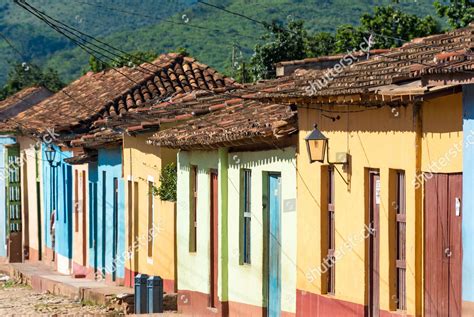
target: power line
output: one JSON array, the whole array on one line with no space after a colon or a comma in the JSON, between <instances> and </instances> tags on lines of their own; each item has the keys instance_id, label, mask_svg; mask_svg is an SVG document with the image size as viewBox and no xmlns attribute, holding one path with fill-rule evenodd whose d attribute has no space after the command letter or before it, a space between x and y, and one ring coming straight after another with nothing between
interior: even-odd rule
<instances>
[{"instance_id":1,"label":"power line","mask_svg":"<svg viewBox=\"0 0 474 317\"><path fill-rule=\"evenodd\" d=\"M70 40L88 53L96 58L107 66L116 70L112 65L100 59L91 52L94 52L116 63L116 60L95 49L86 45L88 44L106 52L111 55L119 58L123 58L123 56L111 51L110 50L99 46L83 38L75 33L76 32L93 40L125 55L130 59L134 57L126 52L97 39L66 24L60 21L55 19L43 12L30 5L25 0L24 4L31 8L29 9L20 4L20 6L44 22L49 26ZM151 75L152 71L139 65L138 67L142 69L146 72ZM74 38L64 33L67 32L76 38ZM155 65L146 61L149 64L155 67L159 67ZM132 81L134 79L127 78ZM142 59L139 56L138 59ZM127 75L121 74L127 77ZM80 43L77 39L81 41Z\"/></svg>"},{"instance_id":2,"label":"power line","mask_svg":"<svg viewBox=\"0 0 474 317\"><path fill-rule=\"evenodd\" d=\"M198 0L197 1L197 2L207 6L211 7L215 9L220 10L229 14L243 18L255 23L259 24L265 27L269 27L269 23L261 21L255 19L245 15L237 12L231 11L221 6L215 5L204 1Z\"/></svg>"},{"instance_id":3,"label":"power line","mask_svg":"<svg viewBox=\"0 0 474 317\"><path fill-rule=\"evenodd\" d=\"M1 32L0 31L0 36L8 45L9 46L21 57L24 62L26 59L25 55L22 54L20 50L15 47L5 35Z\"/></svg>"},{"instance_id":4,"label":"power line","mask_svg":"<svg viewBox=\"0 0 474 317\"><path fill-rule=\"evenodd\" d=\"M76 100L76 99L66 92L65 88L64 88L59 91L64 94L69 98L82 107L92 111L97 114L96 110L91 108ZM64 114L63 112L63 115L76 120L80 123L82 121L87 120L70 114ZM21 98L15 94L14 94L10 96L22 102L26 102L27 101L22 98ZM14 47L11 43L7 37L0 33L2 38L8 42L12 47ZM12 118L8 118L7 121L9 120L14 122L22 126L24 126L23 124L18 121L17 121ZM15 50L20 57L24 56L24 55L21 51L16 49L17 50ZM35 107L38 107L43 109L47 109L45 105L43 106L38 105L40 104L36 104Z\"/></svg>"},{"instance_id":5,"label":"power line","mask_svg":"<svg viewBox=\"0 0 474 317\"><path fill-rule=\"evenodd\" d=\"M261 25L266 29L272 25L272 24L269 23L264 21L257 20L253 18L243 14L233 11L229 10L224 7L212 4L204 1L198 0L197 1L197 2L204 5L229 14L232 15L248 20L257 24ZM277 26L279 25L274 25L277 29L283 32L286 32L291 33L295 35L299 35L298 33L292 30L287 29L283 27Z\"/></svg>"},{"instance_id":6,"label":"power line","mask_svg":"<svg viewBox=\"0 0 474 317\"><path fill-rule=\"evenodd\" d=\"M223 33L221 29L216 29L202 26L188 23L180 22L173 21L168 19L163 19L159 17L155 16L148 15L140 13L119 9L101 4L95 4L80 0L76 0L77 2L85 4L91 6L102 8L121 13L126 15L143 17L175 25L179 25L202 30L206 30L219 33ZM239 36L248 38L253 39L260 40L259 38L251 36L245 34L237 33Z\"/></svg>"}]
</instances>

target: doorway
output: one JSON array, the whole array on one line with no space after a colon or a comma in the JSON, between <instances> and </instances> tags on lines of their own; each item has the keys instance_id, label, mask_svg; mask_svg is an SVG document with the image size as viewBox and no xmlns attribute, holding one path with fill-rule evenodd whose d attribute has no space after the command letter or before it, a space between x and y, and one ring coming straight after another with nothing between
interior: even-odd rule
<instances>
[{"instance_id":1,"label":"doorway","mask_svg":"<svg viewBox=\"0 0 474 317\"><path fill-rule=\"evenodd\" d=\"M210 181L210 229L211 227L210 234L210 286L209 307L216 308L218 303L218 174L216 170L212 170L210 176L211 176Z\"/></svg>"},{"instance_id":2,"label":"doorway","mask_svg":"<svg viewBox=\"0 0 474 317\"><path fill-rule=\"evenodd\" d=\"M8 172L6 188L7 187L6 197L7 217L7 226L8 248L7 246L8 259L10 263L21 262L23 258L22 233L21 201L21 189L20 166L21 166L19 145L15 144L6 146L7 154L7 164L6 168Z\"/></svg>"},{"instance_id":3,"label":"doorway","mask_svg":"<svg viewBox=\"0 0 474 317\"><path fill-rule=\"evenodd\" d=\"M462 174L433 174L431 178L425 180L425 240L425 265L424 269L425 275L425 316L461 316L462 256L462 233L461 229L462 223Z\"/></svg>"},{"instance_id":4,"label":"doorway","mask_svg":"<svg viewBox=\"0 0 474 317\"><path fill-rule=\"evenodd\" d=\"M380 175L378 171L369 171L369 195L368 199L369 205L369 227L370 231L369 240L369 256L368 297L368 315L371 317L378 317L380 313L380 298L379 300L380 292L379 256L380 250L379 231L380 217L379 219L380 205L380 194L381 188Z\"/></svg>"},{"instance_id":5,"label":"doorway","mask_svg":"<svg viewBox=\"0 0 474 317\"><path fill-rule=\"evenodd\" d=\"M268 249L266 256L268 265L267 274L268 295L267 306L267 316L272 317L278 317L281 313L281 173L268 173L268 177L267 181L268 185L267 194L268 199L267 208L268 217L265 231L267 236L265 238Z\"/></svg>"}]
</instances>

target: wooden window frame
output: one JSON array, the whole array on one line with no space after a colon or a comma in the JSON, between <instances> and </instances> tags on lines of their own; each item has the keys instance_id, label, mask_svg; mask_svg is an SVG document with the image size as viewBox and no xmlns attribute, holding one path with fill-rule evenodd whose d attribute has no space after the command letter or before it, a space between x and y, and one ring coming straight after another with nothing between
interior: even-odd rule
<instances>
[{"instance_id":1,"label":"wooden window frame","mask_svg":"<svg viewBox=\"0 0 474 317\"><path fill-rule=\"evenodd\" d=\"M406 288L407 288L406 279L406 179L404 171L398 170L396 173L396 197L397 201L396 204L396 260L395 264L396 272L396 306L399 311L407 311Z\"/></svg>"},{"instance_id":2,"label":"wooden window frame","mask_svg":"<svg viewBox=\"0 0 474 317\"><path fill-rule=\"evenodd\" d=\"M189 244L189 252L197 252L197 207L198 183L197 185L198 177L198 168L194 165L190 165L189 186Z\"/></svg>"},{"instance_id":3,"label":"wooden window frame","mask_svg":"<svg viewBox=\"0 0 474 317\"><path fill-rule=\"evenodd\" d=\"M327 261L328 263L332 263L332 266L328 267L327 274L327 294L335 295L335 253L336 248L335 243L335 189L334 166L328 166L327 175L328 180L327 185L328 185L327 192L328 195L327 200L327 231L328 235L327 240L327 259L332 259L331 261Z\"/></svg>"},{"instance_id":4,"label":"wooden window frame","mask_svg":"<svg viewBox=\"0 0 474 317\"><path fill-rule=\"evenodd\" d=\"M154 233L154 197L153 193L154 185L154 181L153 179L149 177L147 181L148 193L148 228L147 235L148 245L147 252L148 258L153 258Z\"/></svg>"},{"instance_id":5,"label":"wooden window frame","mask_svg":"<svg viewBox=\"0 0 474 317\"><path fill-rule=\"evenodd\" d=\"M76 169L75 168L74 175L74 193L75 197L74 210L75 220L74 218L75 223L74 226L75 230L74 230L77 234L79 231L79 171Z\"/></svg>"},{"instance_id":6,"label":"wooden window frame","mask_svg":"<svg viewBox=\"0 0 474 317\"><path fill-rule=\"evenodd\" d=\"M252 219L251 210L251 191L252 187L251 183L252 177L252 171L249 169L241 169L241 196L240 203L241 201L240 216L240 264L251 264L251 217Z\"/></svg>"}]
</instances>

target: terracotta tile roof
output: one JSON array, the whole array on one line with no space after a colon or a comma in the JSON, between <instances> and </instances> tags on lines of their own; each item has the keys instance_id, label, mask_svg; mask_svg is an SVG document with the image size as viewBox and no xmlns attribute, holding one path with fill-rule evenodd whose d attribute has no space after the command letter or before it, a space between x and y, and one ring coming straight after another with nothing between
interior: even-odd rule
<instances>
[{"instance_id":1,"label":"terracotta tile roof","mask_svg":"<svg viewBox=\"0 0 474 317\"><path fill-rule=\"evenodd\" d=\"M312 58L308 58L301 60L297 60L285 61L276 63L276 73L277 77L285 76L289 76L293 74L296 70L303 70L301 69L310 70L322 70L330 68L339 63L348 55L345 54L337 54L335 55L323 56ZM366 58L368 54L362 51L358 51L351 54L351 58L356 61ZM370 54L382 54L390 51L387 49L375 49L370 51Z\"/></svg>"},{"instance_id":2,"label":"terracotta tile roof","mask_svg":"<svg viewBox=\"0 0 474 317\"><path fill-rule=\"evenodd\" d=\"M101 147L105 145L117 145L121 143L123 133L134 134L158 131L162 125L174 124L197 116L216 111L231 103L227 94L223 90L220 94L213 91L207 91L201 90L192 92L186 95L166 101L153 104L149 106L140 108L133 109L122 116L118 116L95 121L90 131L77 138L70 139L71 146L75 147L80 146L90 148L94 148Z\"/></svg>"},{"instance_id":3,"label":"terracotta tile roof","mask_svg":"<svg viewBox=\"0 0 474 317\"><path fill-rule=\"evenodd\" d=\"M255 100L236 97L222 104L220 98L216 98L215 102L207 101L209 113L194 113L195 118L168 129L156 133L149 139L150 143L159 146L186 149L212 149L223 147L265 143L271 144L298 132L296 106L283 104L267 103Z\"/></svg>"},{"instance_id":4,"label":"terracotta tile roof","mask_svg":"<svg viewBox=\"0 0 474 317\"><path fill-rule=\"evenodd\" d=\"M295 77L295 89L294 94L305 96L333 96L353 94L360 94L376 92L378 87L419 79L426 75L434 73L465 73L474 78L474 23L468 27L441 34L413 40L399 48L393 49L386 53L373 55L369 60L359 61L344 69L338 74L334 72L330 76L328 71L313 70ZM310 90L310 83L320 84L321 88L314 90ZM329 77L334 77L328 80Z\"/></svg>"},{"instance_id":5,"label":"terracotta tile roof","mask_svg":"<svg viewBox=\"0 0 474 317\"><path fill-rule=\"evenodd\" d=\"M26 88L20 91L15 94L8 97L0 102L0 132L13 132L19 130L19 125L14 118L16 116L20 113L28 109L37 104L46 98L53 94L47 89L43 87L39 86L34 86L32 87Z\"/></svg>"},{"instance_id":6,"label":"terracotta tile roof","mask_svg":"<svg viewBox=\"0 0 474 317\"><path fill-rule=\"evenodd\" d=\"M111 69L94 74L90 72L81 77L51 97L16 118L27 123L31 129L41 130L53 127L57 130L67 131L73 129L87 128L90 123L97 119L122 115L131 109L142 107L151 101L180 96L195 90L213 90L234 85L236 81L225 77L206 65L200 63L192 58L173 53L162 55L151 63L146 63L136 67L123 67L116 70Z\"/></svg>"}]
</instances>

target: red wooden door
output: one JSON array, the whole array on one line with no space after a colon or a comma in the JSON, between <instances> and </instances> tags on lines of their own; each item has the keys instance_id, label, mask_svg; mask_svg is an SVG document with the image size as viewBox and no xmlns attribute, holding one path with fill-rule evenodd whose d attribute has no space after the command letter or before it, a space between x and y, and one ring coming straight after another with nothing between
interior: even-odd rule
<instances>
[{"instance_id":1,"label":"red wooden door","mask_svg":"<svg viewBox=\"0 0 474 317\"><path fill-rule=\"evenodd\" d=\"M210 222L211 220L210 229L210 264L210 286L209 307L216 307L218 300L218 176L217 171L211 171L211 182L210 187L211 191Z\"/></svg>"},{"instance_id":2,"label":"red wooden door","mask_svg":"<svg viewBox=\"0 0 474 317\"><path fill-rule=\"evenodd\" d=\"M425 316L454 317L461 316L462 247L461 225L462 219L461 205L462 185L462 174L436 174L431 178L426 180L425 185L425 289Z\"/></svg>"},{"instance_id":3,"label":"red wooden door","mask_svg":"<svg viewBox=\"0 0 474 317\"><path fill-rule=\"evenodd\" d=\"M368 309L370 317L379 317L379 292L380 288L379 283L380 283L379 272L379 225L380 195L381 186L379 173L371 171L369 175L370 184L369 195L369 223L371 230L371 234L369 238L369 305Z\"/></svg>"}]
</instances>

